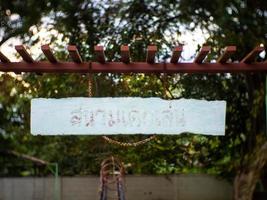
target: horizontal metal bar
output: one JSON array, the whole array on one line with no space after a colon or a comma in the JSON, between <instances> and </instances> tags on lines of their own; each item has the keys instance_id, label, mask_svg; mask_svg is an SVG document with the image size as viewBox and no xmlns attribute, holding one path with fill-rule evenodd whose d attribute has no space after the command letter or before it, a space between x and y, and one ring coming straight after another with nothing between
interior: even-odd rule
<instances>
[{"instance_id":1,"label":"horizontal metal bar","mask_svg":"<svg viewBox=\"0 0 267 200\"><path fill-rule=\"evenodd\" d=\"M174 48L172 54L172 56L170 62L173 63L177 63L180 57L183 50L183 46L178 46Z\"/></svg>"},{"instance_id":2,"label":"horizontal metal bar","mask_svg":"<svg viewBox=\"0 0 267 200\"><path fill-rule=\"evenodd\" d=\"M227 61L230 57L230 56L236 52L236 46L227 46L224 51L222 55L218 58L217 62L220 63L226 63Z\"/></svg>"},{"instance_id":3,"label":"horizontal metal bar","mask_svg":"<svg viewBox=\"0 0 267 200\"><path fill-rule=\"evenodd\" d=\"M5 63L10 62L10 61L0 50L0 61Z\"/></svg>"},{"instance_id":4,"label":"horizontal metal bar","mask_svg":"<svg viewBox=\"0 0 267 200\"><path fill-rule=\"evenodd\" d=\"M34 61L30 54L29 54L23 45L18 45L16 46L15 47L16 51L18 52L25 62L29 63L33 63Z\"/></svg>"},{"instance_id":5,"label":"horizontal metal bar","mask_svg":"<svg viewBox=\"0 0 267 200\"><path fill-rule=\"evenodd\" d=\"M151 63L151 64L155 62L155 58L157 50L157 46L151 45L147 47L147 52L146 59L147 63Z\"/></svg>"},{"instance_id":6,"label":"horizontal metal bar","mask_svg":"<svg viewBox=\"0 0 267 200\"><path fill-rule=\"evenodd\" d=\"M264 49L264 47L259 46L257 47L256 47L241 60L240 62L245 63L252 63L254 60L255 62L255 60L259 53L261 53Z\"/></svg>"},{"instance_id":7,"label":"horizontal metal bar","mask_svg":"<svg viewBox=\"0 0 267 200\"><path fill-rule=\"evenodd\" d=\"M194 61L196 63L200 63L198 64L202 63L208 54L210 52L211 48L210 46L203 46L200 50L200 51L197 55Z\"/></svg>"},{"instance_id":8,"label":"horizontal metal bar","mask_svg":"<svg viewBox=\"0 0 267 200\"><path fill-rule=\"evenodd\" d=\"M41 50L42 50L44 54L47 59L48 60L52 63L57 63L57 59L56 58L53 54L51 49L50 49L49 45L43 45L41 46Z\"/></svg>"},{"instance_id":9,"label":"horizontal metal bar","mask_svg":"<svg viewBox=\"0 0 267 200\"><path fill-rule=\"evenodd\" d=\"M69 44L68 49L70 56L75 63L81 63L83 62L78 50L76 46L74 45L70 45Z\"/></svg>"},{"instance_id":10,"label":"horizontal metal bar","mask_svg":"<svg viewBox=\"0 0 267 200\"><path fill-rule=\"evenodd\" d=\"M94 46L94 50L96 58L96 60L100 63L104 63L106 62L105 59L104 47L99 45L98 46Z\"/></svg>"},{"instance_id":11,"label":"horizontal metal bar","mask_svg":"<svg viewBox=\"0 0 267 200\"><path fill-rule=\"evenodd\" d=\"M125 45L124 45L122 46L121 47L121 61L124 63L129 63L130 61L130 53L129 46Z\"/></svg>"},{"instance_id":12,"label":"horizontal metal bar","mask_svg":"<svg viewBox=\"0 0 267 200\"><path fill-rule=\"evenodd\" d=\"M264 62L247 64L245 63L229 63L225 64L217 63L204 63L200 64L196 63L166 63L166 70L164 70L164 63L156 63L152 64L144 62L132 62L127 64L122 62L105 62L107 63L92 62L91 66L92 66L91 72L94 73L159 73L219 73L223 73L230 72L228 73L243 72L267 72L267 63ZM40 62L29 63L23 62L14 62L6 63L0 62L0 71L5 72L26 72L49 73L89 73L89 62L78 63L72 62L64 62L52 63L45 61Z\"/></svg>"}]
</instances>

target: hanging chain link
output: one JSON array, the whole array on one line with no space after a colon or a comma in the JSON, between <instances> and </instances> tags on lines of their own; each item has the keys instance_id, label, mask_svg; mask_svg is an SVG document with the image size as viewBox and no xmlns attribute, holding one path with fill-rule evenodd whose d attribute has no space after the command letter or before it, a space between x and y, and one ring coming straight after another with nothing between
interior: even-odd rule
<instances>
[{"instance_id":1,"label":"hanging chain link","mask_svg":"<svg viewBox=\"0 0 267 200\"><path fill-rule=\"evenodd\" d=\"M135 142L123 142L116 140L110 138L106 136L102 136L102 138L106 141L111 144L118 145L124 147L136 147L140 145L142 145L156 138L156 135L153 135L145 139Z\"/></svg>"},{"instance_id":2,"label":"hanging chain link","mask_svg":"<svg viewBox=\"0 0 267 200\"><path fill-rule=\"evenodd\" d=\"M164 99L168 99L167 89L168 85L168 75L166 73L166 60L164 60L164 68L163 79L162 83L163 89L163 97Z\"/></svg>"},{"instance_id":3,"label":"hanging chain link","mask_svg":"<svg viewBox=\"0 0 267 200\"><path fill-rule=\"evenodd\" d=\"M156 135L153 135L145 139L135 142L121 142L114 139L112 139L107 136L102 136L103 139L107 142L111 144L118 145L124 147L136 147L140 145L144 144L156 138ZM91 72L90 71L88 74L88 96L91 97L93 96L93 91L92 93L93 87L93 77ZM91 64L90 62L89 69L91 71Z\"/></svg>"},{"instance_id":4,"label":"hanging chain link","mask_svg":"<svg viewBox=\"0 0 267 200\"><path fill-rule=\"evenodd\" d=\"M92 65L90 61L89 66L88 81L88 96L91 97L93 96L92 90L94 89L92 89L93 79L91 71L92 67L91 65Z\"/></svg>"},{"instance_id":5,"label":"hanging chain link","mask_svg":"<svg viewBox=\"0 0 267 200\"><path fill-rule=\"evenodd\" d=\"M89 73L88 78L88 96L91 97L93 96L92 91L92 75L93 74Z\"/></svg>"}]
</instances>

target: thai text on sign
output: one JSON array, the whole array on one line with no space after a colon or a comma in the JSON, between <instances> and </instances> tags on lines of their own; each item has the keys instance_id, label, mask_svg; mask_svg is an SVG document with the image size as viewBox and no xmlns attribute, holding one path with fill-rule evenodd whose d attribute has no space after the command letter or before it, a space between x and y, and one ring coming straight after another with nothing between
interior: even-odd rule
<instances>
[{"instance_id":1,"label":"thai text on sign","mask_svg":"<svg viewBox=\"0 0 267 200\"><path fill-rule=\"evenodd\" d=\"M35 135L86 135L84 134L95 135L126 134L178 134L186 132L209 135L224 135L225 127L225 123L226 101L210 101L189 99L169 100L165 100L158 98L149 98L127 97L125 98L77 98L47 99L43 98L33 99L31 103L31 133Z\"/></svg>"}]
</instances>

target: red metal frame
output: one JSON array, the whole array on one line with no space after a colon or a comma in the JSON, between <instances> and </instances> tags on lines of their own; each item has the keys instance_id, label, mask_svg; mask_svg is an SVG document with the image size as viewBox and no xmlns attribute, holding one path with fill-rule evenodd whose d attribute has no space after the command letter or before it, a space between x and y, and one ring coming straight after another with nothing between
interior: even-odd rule
<instances>
[{"instance_id":1,"label":"red metal frame","mask_svg":"<svg viewBox=\"0 0 267 200\"><path fill-rule=\"evenodd\" d=\"M203 46L202 48L196 57L193 63L182 63L178 61L180 57L183 49L181 46L174 48L170 63L155 63L155 57L157 50L157 46L148 46L147 51L147 57L145 62L131 62L130 55L130 51L128 46L121 46L121 62L107 62L105 58L104 50L103 46L94 46L96 61L83 61L75 45L70 45L67 49L72 60L72 62L61 61L57 60L49 46L44 44L41 48L48 61L34 61L32 57L22 45L14 47L23 59L23 62L12 62L0 51L0 71L5 72L13 72L17 73L24 72L51 73L120 73L218 73L263 72L267 72L267 62L254 62L259 53L265 49L262 47L256 47L239 62L227 62L231 56L236 50L236 46L230 46L226 47L224 52L218 59L216 63L205 63L204 60L210 50L210 46Z\"/></svg>"}]
</instances>

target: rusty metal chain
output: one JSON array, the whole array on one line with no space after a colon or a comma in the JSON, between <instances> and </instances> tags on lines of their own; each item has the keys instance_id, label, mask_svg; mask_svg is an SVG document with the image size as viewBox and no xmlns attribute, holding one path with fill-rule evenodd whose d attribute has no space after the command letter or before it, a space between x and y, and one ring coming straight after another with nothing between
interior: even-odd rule
<instances>
[{"instance_id":1,"label":"rusty metal chain","mask_svg":"<svg viewBox=\"0 0 267 200\"><path fill-rule=\"evenodd\" d=\"M106 141L111 144L118 145L124 147L136 147L140 145L142 145L156 138L156 135L153 135L145 139L135 142L123 142L116 140L110 138L106 136L102 136L102 138Z\"/></svg>"},{"instance_id":2,"label":"rusty metal chain","mask_svg":"<svg viewBox=\"0 0 267 200\"><path fill-rule=\"evenodd\" d=\"M93 80L91 79L93 79L91 71L92 67L91 65L92 65L90 61L89 66L88 81L88 96L91 97L93 96L92 89L92 84Z\"/></svg>"},{"instance_id":3,"label":"rusty metal chain","mask_svg":"<svg viewBox=\"0 0 267 200\"><path fill-rule=\"evenodd\" d=\"M92 75L93 74L89 73L88 78L88 96L91 97L93 96L92 91Z\"/></svg>"}]
</instances>

